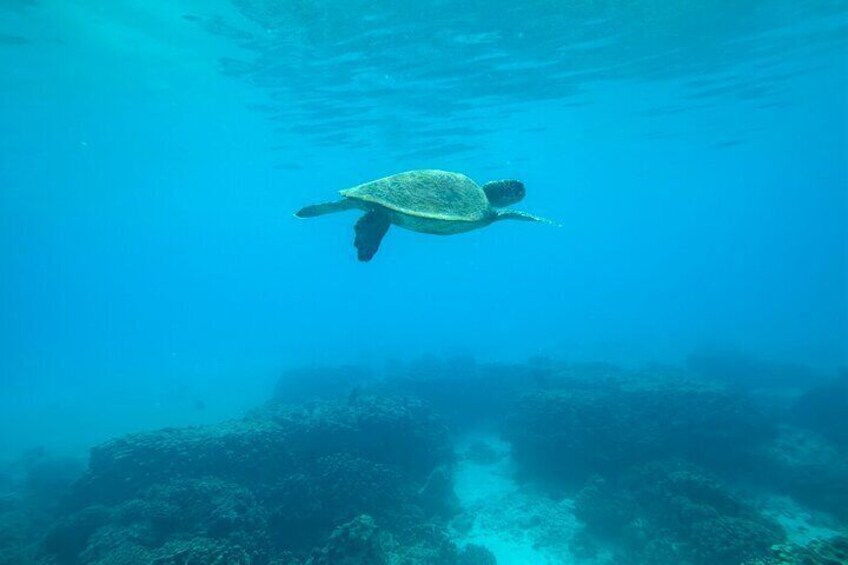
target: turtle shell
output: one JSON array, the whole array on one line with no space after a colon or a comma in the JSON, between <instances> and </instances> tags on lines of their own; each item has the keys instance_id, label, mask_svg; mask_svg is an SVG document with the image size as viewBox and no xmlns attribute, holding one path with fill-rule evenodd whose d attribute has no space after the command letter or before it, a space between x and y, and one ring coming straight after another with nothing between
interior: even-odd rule
<instances>
[{"instance_id":1,"label":"turtle shell","mask_svg":"<svg viewBox=\"0 0 848 565\"><path fill-rule=\"evenodd\" d=\"M380 205L400 213L422 218L455 221L478 221L484 219L490 210L490 204L482 188L467 176L461 174L437 170L417 170L397 174L353 187L339 192L345 197L364 201Z\"/></svg>"}]
</instances>

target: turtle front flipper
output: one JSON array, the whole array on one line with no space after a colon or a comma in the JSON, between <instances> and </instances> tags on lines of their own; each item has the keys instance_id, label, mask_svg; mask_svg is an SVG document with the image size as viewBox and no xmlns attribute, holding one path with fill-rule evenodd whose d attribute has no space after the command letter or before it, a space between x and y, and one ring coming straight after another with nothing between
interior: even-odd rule
<instances>
[{"instance_id":1,"label":"turtle front flipper","mask_svg":"<svg viewBox=\"0 0 848 565\"><path fill-rule=\"evenodd\" d=\"M295 216L299 218L307 218L359 208L356 202L346 198L336 201L307 206L295 213Z\"/></svg>"},{"instance_id":2,"label":"turtle front flipper","mask_svg":"<svg viewBox=\"0 0 848 565\"><path fill-rule=\"evenodd\" d=\"M371 210L360 218L355 225L355 239L354 244L358 251L358 259L361 261L368 261L377 253L381 241L391 225L391 221L389 216L385 211L377 210Z\"/></svg>"}]
</instances>

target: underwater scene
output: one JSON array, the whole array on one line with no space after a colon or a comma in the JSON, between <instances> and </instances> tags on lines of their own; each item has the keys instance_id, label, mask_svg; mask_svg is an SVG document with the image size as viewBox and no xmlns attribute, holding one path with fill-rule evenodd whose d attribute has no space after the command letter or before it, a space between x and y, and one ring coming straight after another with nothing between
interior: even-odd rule
<instances>
[{"instance_id":1,"label":"underwater scene","mask_svg":"<svg viewBox=\"0 0 848 565\"><path fill-rule=\"evenodd\" d=\"M0 0L0 565L848 565L848 0Z\"/></svg>"}]
</instances>

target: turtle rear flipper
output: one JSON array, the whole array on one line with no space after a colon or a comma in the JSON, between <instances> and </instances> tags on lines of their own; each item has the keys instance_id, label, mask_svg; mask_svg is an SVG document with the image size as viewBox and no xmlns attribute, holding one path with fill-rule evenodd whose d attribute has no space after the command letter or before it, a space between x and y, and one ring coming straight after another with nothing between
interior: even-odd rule
<instances>
[{"instance_id":1,"label":"turtle rear flipper","mask_svg":"<svg viewBox=\"0 0 848 565\"><path fill-rule=\"evenodd\" d=\"M358 259L361 261L368 261L377 253L381 241L391 225L390 217L385 211L373 210L367 213L360 218L355 225L355 239L354 244L358 252Z\"/></svg>"},{"instance_id":2,"label":"turtle rear flipper","mask_svg":"<svg viewBox=\"0 0 848 565\"><path fill-rule=\"evenodd\" d=\"M522 211L512 210L499 210L495 220L513 219L515 220L537 222L547 224L556 227L562 227L561 224L555 221L533 215Z\"/></svg>"},{"instance_id":3,"label":"turtle rear flipper","mask_svg":"<svg viewBox=\"0 0 848 565\"><path fill-rule=\"evenodd\" d=\"M295 216L299 218L307 218L354 209L358 207L357 203L349 199L345 198L337 201L323 203L307 206L295 213Z\"/></svg>"}]
</instances>

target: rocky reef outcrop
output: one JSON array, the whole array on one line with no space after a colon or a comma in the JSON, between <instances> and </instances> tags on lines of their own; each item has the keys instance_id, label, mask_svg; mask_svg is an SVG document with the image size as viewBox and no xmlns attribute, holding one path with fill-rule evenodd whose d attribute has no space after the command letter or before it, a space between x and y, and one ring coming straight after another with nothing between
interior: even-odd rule
<instances>
[{"instance_id":1,"label":"rocky reef outcrop","mask_svg":"<svg viewBox=\"0 0 848 565\"><path fill-rule=\"evenodd\" d=\"M575 500L575 514L587 525L582 547L586 554L599 539L611 542L622 559L646 564L690 563L696 565L710 565L740 563L745 560L767 555L771 547L785 538L782 528L731 492L715 477L697 467L679 460L651 463L634 469L622 476L611 480L593 476L580 491Z\"/></svg>"},{"instance_id":2,"label":"rocky reef outcrop","mask_svg":"<svg viewBox=\"0 0 848 565\"><path fill-rule=\"evenodd\" d=\"M697 371L655 366L632 372L604 364L557 364L539 359L525 365L479 364L467 359L430 359L399 367L387 376L345 367L286 373L270 402L239 419L208 426L164 429L122 436L92 448L86 468L40 455L29 456L18 471L0 475L0 565L246 564L263 565L494 565L502 554L596 565L831 565L845 562L844 524L848 522L848 456L842 436L842 380L820 380L800 387L794 368L782 368L782 389L766 394L762 390L773 368L761 369L757 387L740 386L751 364L701 362ZM799 523L815 534L799 537Z\"/></svg>"},{"instance_id":3,"label":"rocky reef outcrop","mask_svg":"<svg viewBox=\"0 0 848 565\"><path fill-rule=\"evenodd\" d=\"M514 454L524 473L571 485L578 484L592 474L617 475L633 466L668 457L679 457L715 470L731 469L735 471L748 464L754 448L775 435L775 425L746 396L717 387L668 375L614 375L604 380L580 379L556 381L549 387L524 394L516 403L504 425L505 436L512 442Z\"/></svg>"},{"instance_id":4,"label":"rocky reef outcrop","mask_svg":"<svg viewBox=\"0 0 848 565\"><path fill-rule=\"evenodd\" d=\"M44 543L45 552L59 563L151 562L161 565L183 563L382 563L399 547L452 555L445 563L457 560L458 552L439 527L439 517L449 518L453 503L449 469L453 458L445 427L418 401L389 398L362 397L354 400L314 403L307 406L269 405L240 420L207 427L162 430L123 437L93 448L88 469L65 500L65 515L48 530Z\"/></svg>"}]
</instances>

